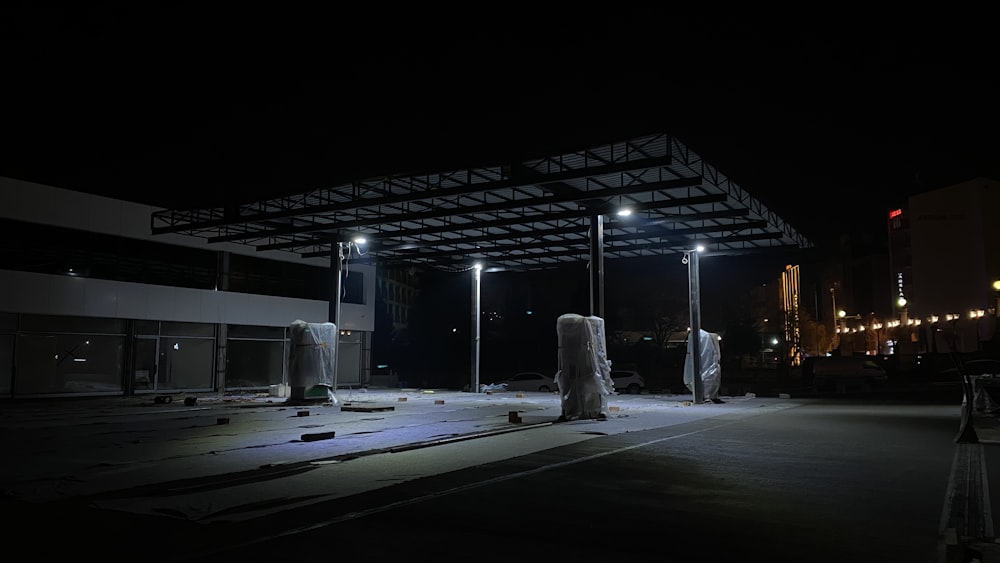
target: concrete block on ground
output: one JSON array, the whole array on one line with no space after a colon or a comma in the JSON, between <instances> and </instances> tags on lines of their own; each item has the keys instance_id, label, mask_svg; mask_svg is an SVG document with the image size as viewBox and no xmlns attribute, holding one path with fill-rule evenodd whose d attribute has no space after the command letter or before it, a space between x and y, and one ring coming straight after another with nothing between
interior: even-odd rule
<instances>
[{"instance_id":1,"label":"concrete block on ground","mask_svg":"<svg viewBox=\"0 0 1000 563\"><path fill-rule=\"evenodd\" d=\"M301 435L302 441L309 442L330 439L335 437L335 431L328 431L330 432L309 433Z\"/></svg>"}]
</instances>

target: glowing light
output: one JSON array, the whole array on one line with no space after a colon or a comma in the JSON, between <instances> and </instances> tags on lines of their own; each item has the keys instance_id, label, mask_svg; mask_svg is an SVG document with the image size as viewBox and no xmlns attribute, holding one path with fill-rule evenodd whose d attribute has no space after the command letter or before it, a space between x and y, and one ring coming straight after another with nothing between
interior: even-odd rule
<instances>
[{"instance_id":1,"label":"glowing light","mask_svg":"<svg viewBox=\"0 0 1000 563\"><path fill-rule=\"evenodd\" d=\"M617 213L619 216L624 217L631 215L632 211L630 209L624 208L620 210Z\"/></svg>"},{"instance_id":2,"label":"glowing light","mask_svg":"<svg viewBox=\"0 0 1000 563\"><path fill-rule=\"evenodd\" d=\"M889 218L891 219L898 216L902 214L902 210L900 209L896 209L889 212Z\"/></svg>"}]
</instances>

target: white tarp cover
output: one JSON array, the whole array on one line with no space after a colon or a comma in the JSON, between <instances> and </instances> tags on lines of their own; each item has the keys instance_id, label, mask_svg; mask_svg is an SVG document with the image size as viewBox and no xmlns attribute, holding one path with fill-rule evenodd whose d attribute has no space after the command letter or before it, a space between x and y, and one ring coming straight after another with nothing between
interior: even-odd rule
<instances>
[{"instance_id":1,"label":"white tarp cover","mask_svg":"<svg viewBox=\"0 0 1000 563\"><path fill-rule=\"evenodd\" d=\"M702 387L704 400L718 399L721 382L721 355L718 334L700 330L700 337L699 344ZM693 393L694 387L692 351L693 347L693 339L689 337L685 361L683 382Z\"/></svg>"},{"instance_id":2,"label":"white tarp cover","mask_svg":"<svg viewBox=\"0 0 1000 563\"><path fill-rule=\"evenodd\" d=\"M288 358L289 385L293 389L297 387L309 390L319 386L327 386L332 401L335 388L336 345L338 336L336 324L330 322L318 323L309 323L299 319L290 324L290 340L291 345Z\"/></svg>"},{"instance_id":3,"label":"white tarp cover","mask_svg":"<svg viewBox=\"0 0 1000 563\"><path fill-rule=\"evenodd\" d=\"M614 385L610 376L611 363L606 356L606 339L603 319L593 316L586 317L576 314L563 314L557 320L558 352L558 370L554 378L560 394L563 420L607 418L609 412L607 397L613 393Z\"/></svg>"}]
</instances>

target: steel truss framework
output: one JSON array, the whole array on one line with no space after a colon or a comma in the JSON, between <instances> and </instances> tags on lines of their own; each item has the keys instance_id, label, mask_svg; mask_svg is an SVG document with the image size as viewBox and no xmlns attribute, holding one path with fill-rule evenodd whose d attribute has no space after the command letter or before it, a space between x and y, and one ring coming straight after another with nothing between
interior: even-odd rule
<instances>
[{"instance_id":1,"label":"steel truss framework","mask_svg":"<svg viewBox=\"0 0 1000 563\"><path fill-rule=\"evenodd\" d=\"M504 165L420 175L376 178L232 207L157 211L151 217L152 234L179 233L206 238L209 243L234 242L252 246L259 250L281 250L307 257L326 257L359 234L368 240L356 262L405 263L452 270L469 268L478 261L487 270L535 270L591 260L591 232L597 216L603 216L603 257L608 258L640 258L676 254L702 243L708 254L735 254L808 248L813 245L755 198L672 136L661 133L575 152ZM633 214L621 218L616 212L628 207Z\"/></svg>"}]
</instances>

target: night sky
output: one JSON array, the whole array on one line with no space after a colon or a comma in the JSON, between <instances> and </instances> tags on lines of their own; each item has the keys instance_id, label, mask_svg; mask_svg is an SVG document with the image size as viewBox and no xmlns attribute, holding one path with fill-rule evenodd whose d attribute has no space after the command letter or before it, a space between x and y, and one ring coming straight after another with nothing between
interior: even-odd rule
<instances>
[{"instance_id":1,"label":"night sky","mask_svg":"<svg viewBox=\"0 0 1000 563\"><path fill-rule=\"evenodd\" d=\"M188 12L101 4L62 8L15 2L8 4L3 17L4 96L0 174L167 207L196 207L287 194L372 176L492 164L573 150L653 132L672 132L809 237L820 240L852 227L882 231L887 210L905 204L905 196L979 175L998 177L998 112L992 87L996 42L986 13L816 16L733 14L708 18L680 17L657 8L627 12L512 12L477 12L370 9L307 11L193 10Z\"/></svg>"}]
</instances>

